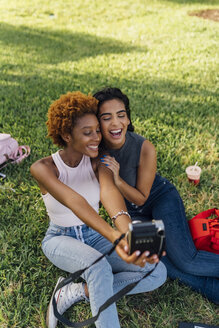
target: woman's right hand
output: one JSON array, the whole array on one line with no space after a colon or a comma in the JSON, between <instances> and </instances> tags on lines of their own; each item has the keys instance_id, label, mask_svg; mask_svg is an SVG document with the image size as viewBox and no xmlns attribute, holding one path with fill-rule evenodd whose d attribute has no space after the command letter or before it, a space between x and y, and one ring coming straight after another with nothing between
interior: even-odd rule
<instances>
[{"instance_id":1,"label":"woman's right hand","mask_svg":"<svg viewBox=\"0 0 219 328\"><path fill-rule=\"evenodd\" d=\"M144 267L147 262L151 264L153 264L159 262L159 259L157 255L152 255L151 257L147 257L149 256L149 252L145 252L140 255L140 251L136 251L130 255L128 254L129 248L127 241L124 239L122 239L116 247L116 251L119 256L126 262L128 263L137 265L141 267Z\"/></svg>"}]
</instances>

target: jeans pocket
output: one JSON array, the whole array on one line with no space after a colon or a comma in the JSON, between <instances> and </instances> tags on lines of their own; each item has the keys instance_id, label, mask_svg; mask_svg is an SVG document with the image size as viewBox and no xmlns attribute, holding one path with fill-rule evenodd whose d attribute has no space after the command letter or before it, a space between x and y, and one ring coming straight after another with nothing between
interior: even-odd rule
<instances>
[{"instance_id":1,"label":"jeans pocket","mask_svg":"<svg viewBox=\"0 0 219 328\"><path fill-rule=\"evenodd\" d=\"M49 240L53 237L60 236L60 235L64 235L65 233L65 227L63 227L57 226L51 223L50 224L50 225L47 230L44 238L42 242L42 246Z\"/></svg>"}]
</instances>

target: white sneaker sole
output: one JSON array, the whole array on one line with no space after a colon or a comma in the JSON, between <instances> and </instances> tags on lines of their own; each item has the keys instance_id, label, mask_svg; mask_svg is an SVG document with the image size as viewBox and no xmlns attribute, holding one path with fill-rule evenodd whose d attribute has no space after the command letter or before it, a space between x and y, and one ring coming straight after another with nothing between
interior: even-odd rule
<instances>
[{"instance_id":1,"label":"white sneaker sole","mask_svg":"<svg viewBox=\"0 0 219 328\"><path fill-rule=\"evenodd\" d=\"M63 277L59 277L59 278L53 291L52 297L51 297L49 305L47 310L46 319L46 324L48 328L55 328L57 325L58 319L55 317L53 309L53 305L52 303L54 294L57 287L60 282L64 279Z\"/></svg>"}]
</instances>

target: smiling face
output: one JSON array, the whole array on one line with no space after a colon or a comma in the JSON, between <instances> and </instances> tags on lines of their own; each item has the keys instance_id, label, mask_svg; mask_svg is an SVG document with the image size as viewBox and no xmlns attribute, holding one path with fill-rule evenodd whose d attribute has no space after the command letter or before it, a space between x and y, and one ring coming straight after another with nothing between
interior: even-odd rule
<instances>
[{"instance_id":1,"label":"smiling face","mask_svg":"<svg viewBox=\"0 0 219 328\"><path fill-rule=\"evenodd\" d=\"M92 158L98 157L98 147L100 143L101 139L101 134L98 120L94 114L85 114L85 115L77 119L76 123L72 130L72 133L62 137L67 142L67 148L71 151L80 154L86 155Z\"/></svg>"},{"instance_id":2,"label":"smiling face","mask_svg":"<svg viewBox=\"0 0 219 328\"><path fill-rule=\"evenodd\" d=\"M118 99L106 100L99 108L99 113L98 117L100 122L102 136L105 144L107 148L114 149L120 149L125 142L125 137L128 126L130 122L128 118L124 103Z\"/></svg>"}]
</instances>

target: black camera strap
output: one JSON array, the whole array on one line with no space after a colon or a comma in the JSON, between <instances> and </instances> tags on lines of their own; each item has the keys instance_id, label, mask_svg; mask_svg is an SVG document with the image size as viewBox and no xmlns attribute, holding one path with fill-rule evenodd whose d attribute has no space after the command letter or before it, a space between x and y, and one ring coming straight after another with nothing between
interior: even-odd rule
<instances>
[{"instance_id":1,"label":"black camera strap","mask_svg":"<svg viewBox=\"0 0 219 328\"><path fill-rule=\"evenodd\" d=\"M72 322L70 321L58 312L57 308L57 304L55 299L55 295L58 290L63 287L69 283L73 282L76 279L80 277L83 272L91 266L95 264L107 255L109 255L113 252L120 241L124 238L125 234L122 234L113 244L112 248L107 252L102 255L92 263L92 264L85 268L77 271L76 272L71 274L66 278L61 281L58 285L54 293L53 299L52 301L54 312L55 317L64 324L70 327L83 327L87 325L89 325L95 322L98 318L101 312L118 300L123 296L132 290L140 281L148 276L154 271L158 264L157 262L154 267L154 268L145 274L139 281L131 283L125 287L105 301L105 303L101 305L99 309L97 314L95 316L81 322ZM163 239L161 237L161 244L163 243ZM161 254L158 254L158 255L160 259ZM159 248L162 249L162 246Z\"/></svg>"}]
</instances>

